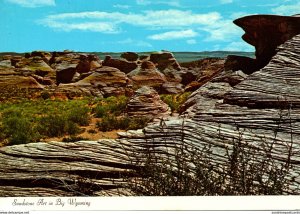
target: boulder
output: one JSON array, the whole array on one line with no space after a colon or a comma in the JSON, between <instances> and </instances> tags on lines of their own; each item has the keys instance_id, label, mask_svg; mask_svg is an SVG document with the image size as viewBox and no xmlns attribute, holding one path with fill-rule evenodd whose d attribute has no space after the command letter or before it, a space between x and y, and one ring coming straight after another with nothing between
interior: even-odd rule
<instances>
[{"instance_id":1,"label":"boulder","mask_svg":"<svg viewBox=\"0 0 300 214\"><path fill-rule=\"evenodd\" d=\"M137 68L137 63L135 62L129 62L125 60L119 59L114 59L110 56L106 56L102 64L103 64L103 66L113 67L118 69L123 72L127 74L128 73L132 71Z\"/></svg>"},{"instance_id":2,"label":"boulder","mask_svg":"<svg viewBox=\"0 0 300 214\"><path fill-rule=\"evenodd\" d=\"M152 119L155 118L165 117L171 114L170 109L168 105L161 100L159 94L152 88L147 86L143 86L135 92L135 94L129 101L127 105L126 111L129 116L142 117L147 117Z\"/></svg>"},{"instance_id":3,"label":"boulder","mask_svg":"<svg viewBox=\"0 0 300 214\"><path fill-rule=\"evenodd\" d=\"M187 86L188 85L197 85L193 82L197 81L200 84L196 84L199 86L204 85L204 84L212 79L219 74L224 71L224 66L225 60L220 58L204 58L206 59L202 59L195 61L191 62L183 63L182 64L183 67L187 68L187 70L183 69L181 73L181 77L182 79L181 83Z\"/></svg>"},{"instance_id":4,"label":"boulder","mask_svg":"<svg viewBox=\"0 0 300 214\"><path fill-rule=\"evenodd\" d=\"M55 68L56 72L56 80L57 84L64 83L71 83L73 79L76 72L76 70L78 63L76 62L74 63L66 61L61 62L63 63L56 64Z\"/></svg>"},{"instance_id":5,"label":"boulder","mask_svg":"<svg viewBox=\"0 0 300 214\"><path fill-rule=\"evenodd\" d=\"M119 69L105 66L104 67L96 69L93 73L81 80L75 83L74 84L74 85L86 88L91 88L99 90L103 95L104 97L113 96L124 95L126 92L127 85L129 81L125 73L121 72Z\"/></svg>"},{"instance_id":6,"label":"boulder","mask_svg":"<svg viewBox=\"0 0 300 214\"><path fill-rule=\"evenodd\" d=\"M30 57L39 57L43 59L48 65L49 63L49 62L52 56L50 52L42 51L34 51L30 53ZM28 55L27 56L28 58Z\"/></svg>"},{"instance_id":7,"label":"boulder","mask_svg":"<svg viewBox=\"0 0 300 214\"><path fill-rule=\"evenodd\" d=\"M242 57L237 58L231 57L227 60L234 62L228 62L226 66L226 70L241 70L247 74L250 74L262 68L268 64L277 51L276 48L282 44L296 35L300 33L300 16L294 16L292 17L288 16L266 15L253 15L240 18L234 21L234 23L242 28L245 32L242 38L248 43L255 46L256 52L255 50L256 60Z\"/></svg>"},{"instance_id":8,"label":"boulder","mask_svg":"<svg viewBox=\"0 0 300 214\"><path fill-rule=\"evenodd\" d=\"M127 75L132 81L135 88L138 88L142 86L148 86L158 88L164 83L167 82L166 76L159 71L158 71L153 63L149 61L143 61L141 65L136 69L127 74Z\"/></svg>"},{"instance_id":9,"label":"boulder","mask_svg":"<svg viewBox=\"0 0 300 214\"><path fill-rule=\"evenodd\" d=\"M12 60L3 60L1 61L0 62L0 67L5 68L13 68L11 61Z\"/></svg>"},{"instance_id":10,"label":"boulder","mask_svg":"<svg viewBox=\"0 0 300 214\"><path fill-rule=\"evenodd\" d=\"M33 74L38 75L43 77L46 76L50 77L55 78L55 71L40 57L36 56L34 57L27 58L23 58L20 60L15 60L15 67L20 69L21 71L25 71Z\"/></svg>"},{"instance_id":11,"label":"boulder","mask_svg":"<svg viewBox=\"0 0 300 214\"><path fill-rule=\"evenodd\" d=\"M163 51L161 52L152 53L150 56L150 61L154 63L156 66L158 70L162 71L168 68L176 70L181 70L181 67L177 61L174 56L171 52Z\"/></svg>"},{"instance_id":12,"label":"boulder","mask_svg":"<svg viewBox=\"0 0 300 214\"><path fill-rule=\"evenodd\" d=\"M125 52L121 54L121 58L128 60L126 61L132 61L130 62L134 61L137 61L139 57L139 55L137 53L133 52Z\"/></svg>"}]
</instances>

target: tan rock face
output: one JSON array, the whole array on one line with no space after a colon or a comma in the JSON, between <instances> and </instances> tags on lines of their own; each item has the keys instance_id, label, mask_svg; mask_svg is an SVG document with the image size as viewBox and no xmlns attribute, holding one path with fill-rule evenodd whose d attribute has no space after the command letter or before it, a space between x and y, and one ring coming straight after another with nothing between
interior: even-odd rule
<instances>
[{"instance_id":1,"label":"tan rock face","mask_svg":"<svg viewBox=\"0 0 300 214\"><path fill-rule=\"evenodd\" d=\"M37 56L34 57L26 58L19 59L21 60L16 60L15 66L16 68L20 68L20 70L25 71L44 77L44 76L55 77L55 72L41 57Z\"/></svg>"},{"instance_id":2,"label":"tan rock face","mask_svg":"<svg viewBox=\"0 0 300 214\"><path fill-rule=\"evenodd\" d=\"M148 61L145 61L136 69L127 74L128 77L132 80L134 87L138 88L142 86L148 86L157 88L161 86L163 83L167 82L167 80L164 74L157 70L153 63Z\"/></svg>"},{"instance_id":3,"label":"tan rock face","mask_svg":"<svg viewBox=\"0 0 300 214\"><path fill-rule=\"evenodd\" d=\"M300 33L300 17L294 16L295 17L286 16L264 15L255 15L251 16L248 16L235 20L234 23L244 29L245 33L242 38L247 42L255 47L256 51L255 53L256 57L255 61L248 59L242 58L240 65L237 69L245 72L249 74L262 68L268 64L271 59L276 53L276 48L282 44L296 35ZM227 70L232 69L229 67L230 63L227 64ZM237 61L239 59L233 58Z\"/></svg>"},{"instance_id":4,"label":"tan rock face","mask_svg":"<svg viewBox=\"0 0 300 214\"><path fill-rule=\"evenodd\" d=\"M129 80L126 75L126 74L120 71L119 69L105 66L101 68L98 68L95 72L81 80L75 83L74 84L74 85L83 87L87 88L91 88L99 90L103 95L105 97L111 96L114 95L114 96L123 95L126 93L126 88Z\"/></svg>"},{"instance_id":5,"label":"tan rock face","mask_svg":"<svg viewBox=\"0 0 300 214\"><path fill-rule=\"evenodd\" d=\"M135 94L129 101L127 105L127 114L130 116L139 116L151 118L157 118L164 117L168 115L170 115L170 109L168 105L161 100L159 95L155 90L150 87L146 86L141 87L143 88L138 89L135 93Z\"/></svg>"},{"instance_id":6,"label":"tan rock face","mask_svg":"<svg viewBox=\"0 0 300 214\"><path fill-rule=\"evenodd\" d=\"M41 91L45 88L37 82L33 77L28 77L16 75L4 75L6 76L1 76L0 81L0 99L3 100L13 97L22 97L29 98L34 97L37 92Z\"/></svg>"}]
</instances>

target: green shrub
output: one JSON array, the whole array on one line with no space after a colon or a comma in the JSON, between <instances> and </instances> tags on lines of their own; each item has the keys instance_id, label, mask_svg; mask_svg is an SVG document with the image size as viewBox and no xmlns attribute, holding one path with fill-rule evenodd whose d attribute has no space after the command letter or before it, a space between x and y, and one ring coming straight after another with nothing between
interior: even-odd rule
<instances>
[{"instance_id":1,"label":"green shrub","mask_svg":"<svg viewBox=\"0 0 300 214\"><path fill-rule=\"evenodd\" d=\"M132 117L134 118L130 118L129 126L125 129L128 130L133 130L140 129L146 127L147 123L151 120L149 118L145 117Z\"/></svg>"},{"instance_id":2,"label":"green shrub","mask_svg":"<svg viewBox=\"0 0 300 214\"><path fill-rule=\"evenodd\" d=\"M187 98L189 97L191 93L190 92L186 92L182 94L169 94L165 95L165 94L160 96L163 102L164 102L170 106L172 112L178 112L182 104L186 102Z\"/></svg>"},{"instance_id":3,"label":"green shrub","mask_svg":"<svg viewBox=\"0 0 300 214\"><path fill-rule=\"evenodd\" d=\"M104 132L109 131L116 129L118 129L118 121L117 117L116 117L113 115L107 115L109 116L104 116L101 121L98 121L96 125L99 130Z\"/></svg>"},{"instance_id":4,"label":"green shrub","mask_svg":"<svg viewBox=\"0 0 300 214\"><path fill-rule=\"evenodd\" d=\"M60 137L66 134L74 135L80 133L80 129L78 125L72 121L67 119L65 115L61 115L56 114L52 115L48 115L41 118L40 117L39 126L39 131L43 136L50 137Z\"/></svg>"},{"instance_id":5,"label":"green shrub","mask_svg":"<svg viewBox=\"0 0 300 214\"><path fill-rule=\"evenodd\" d=\"M94 113L96 118L100 118L104 117L107 113L108 112L108 108L105 106L101 105L97 105L94 109Z\"/></svg>"},{"instance_id":6,"label":"green shrub","mask_svg":"<svg viewBox=\"0 0 300 214\"><path fill-rule=\"evenodd\" d=\"M97 103L97 105L93 110L95 117L100 118L102 118L106 116L107 115L112 114L116 116L122 115L121 114L125 111L128 100L129 99L125 96L120 96L116 97L112 96L101 100Z\"/></svg>"},{"instance_id":7,"label":"green shrub","mask_svg":"<svg viewBox=\"0 0 300 214\"><path fill-rule=\"evenodd\" d=\"M119 130L117 129L126 130L133 130L137 129L144 128L149 121L149 119L144 117L136 118L138 117L133 118L129 117L119 117L119 118L113 115L109 115L104 117L103 116L102 120L97 122L97 124L96 124L100 131L107 132L105 131Z\"/></svg>"},{"instance_id":8,"label":"green shrub","mask_svg":"<svg viewBox=\"0 0 300 214\"><path fill-rule=\"evenodd\" d=\"M3 113L2 118L2 128L1 128L3 132L2 134L2 138L8 138L9 142L11 145L18 144L24 144L32 142L39 140L40 136L38 132L36 130L34 123L27 118L23 116L21 112L17 111L11 111Z\"/></svg>"},{"instance_id":9,"label":"green shrub","mask_svg":"<svg viewBox=\"0 0 300 214\"><path fill-rule=\"evenodd\" d=\"M64 116L55 114L57 115L48 115L41 118L40 117L39 126L39 132L43 135L49 137L56 137L63 136L66 132L66 119Z\"/></svg>"},{"instance_id":10,"label":"green shrub","mask_svg":"<svg viewBox=\"0 0 300 214\"><path fill-rule=\"evenodd\" d=\"M89 125L90 119L89 111L90 111L88 107L84 106L77 106L73 108L72 108L68 113L67 119L79 125L84 126Z\"/></svg>"}]
</instances>

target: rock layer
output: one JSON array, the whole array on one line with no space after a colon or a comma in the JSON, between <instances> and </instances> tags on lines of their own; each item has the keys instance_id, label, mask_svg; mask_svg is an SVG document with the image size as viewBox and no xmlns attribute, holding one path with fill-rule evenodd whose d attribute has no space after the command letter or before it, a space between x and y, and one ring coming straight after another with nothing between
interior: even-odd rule
<instances>
[{"instance_id":1,"label":"rock layer","mask_svg":"<svg viewBox=\"0 0 300 214\"><path fill-rule=\"evenodd\" d=\"M249 74L262 68L268 64L271 59L276 53L276 48L288 40L300 33L300 17L296 16L291 17L289 16L263 15L254 15L252 16L248 16L235 20L234 23L244 29L245 33L242 38L248 43L255 46L256 52L255 51L256 59L254 60L249 58L243 57L243 58L232 56L228 61L226 67L227 70L235 69L239 70L243 70L244 72Z\"/></svg>"},{"instance_id":2,"label":"rock layer","mask_svg":"<svg viewBox=\"0 0 300 214\"><path fill-rule=\"evenodd\" d=\"M129 101L127 105L126 111L129 116L142 117L147 117L152 119L154 118L158 118L170 115L170 109L168 105L161 100L159 94L153 89L149 87L145 86L143 86L135 92L135 94Z\"/></svg>"}]
</instances>

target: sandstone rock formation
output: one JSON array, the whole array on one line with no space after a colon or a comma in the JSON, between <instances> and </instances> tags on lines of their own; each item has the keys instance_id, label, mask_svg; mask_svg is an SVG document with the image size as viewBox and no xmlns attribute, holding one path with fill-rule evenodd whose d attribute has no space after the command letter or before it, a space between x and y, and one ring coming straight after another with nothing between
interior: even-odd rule
<instances>
[{"instance_id":1,"label":"sandstone rock formation","mask_svg":"<svg viewBox=\"0 0 300 214\"><path fill-rule=\"evenodd\" d=\"M162 71L166 69L167 68L175 69L176 70L180 70L181 68L179 64L172 53L171 52L161 51L163 52L152 53L149 60L155 64L158 69L158 70Z\"/></svg>"},{"instance_id":2,"label":"sandstone rock formation","mask_svg":"<svg viewBox=\"0 0 300 214\"><path fill-rule=\"evenodd\" d=\"M60 96L64 96L68 98L86 96L104 97L113 96L125 95L130 88L127 87L129 80L125 73L121 72L119 69L105 66L102 67L95 70L84 78L76 82L67 84L61 84L54 90L55 94L60 94Z\"/></svg>"},{"instance_id":3,"label":"sandstone rock formation","mask_svg":"<svg viewBox=\"0 0 300 214\"><path fill-rule=\"evenodd\" d=\"M128 102L126 111L129 116L142 117L147 117L152 119L155 118L166 117L164 116L170 115L170 109L168 105L161 100L159 94L153 89L147 86L143 86L135 92L135 94Z\"/></svg>"},{"instance_id":4,"label":"sandstone rock formation","mask_svg":"<svg viewBox=\"0 0 300 214\"><path fill-rule=\"evenodd\" d=\"M132 71L137 68L137 63L135 62L129 62L125 60L119 59L114 59L110 56L106 56L106 57L103 62L103 66L113 67L116 68L125 73L128 73Z\"/></svg>"},{"instance_id":5,"label":"sandstone rock formation","mask_svg":"<svg viewBox=\"0 0 300 214\"><path fill-rule=\"evenodd\" d=\"M221 78L217 76L213 82L208 82L192 94L185 105L181 117L165 119L158 123L154 123L148 126L134 137L132 132L120 139L114 140L84 141L66 144L57 142L43 143L35 143L0 148L0 196L59 196L82 195L128 195L133 194L124 187L123 176L133 176L128 169L133 169L137 167L134 157L150 147L155 147L156 154L161 156L168 154L174 157L174 145L180 144L187 150L192 146L202 150L207 147L211 149L209 162L199 162L203 168L207 167L214 168L213 174L222 174L227 160L239 151L237 146L247 146L246 157L252 158L250 164L256 164L257 170L272 168L279 169L283 166L290 168L286 176L288 183L282 194L299 194L300 176L300 87L299 83L300 69L299 53L300 49L300 35L297 35L278 48L278 53L265 68L252 74L247 77L240 73L239 75L246 79L237 84L231 83L231 79L236 79L237 72L223 73ZM140 107L141 103L148 100L149 89L143 87L131 102L131 106ZM257 179L256 184L264 181ZM142 100L137 98L139 93ZM271 162L264 162L268 158Z\"/></svg>"},{"instance_id":6,"label":"sandstone rock formation","mask_svg":"<svg viewBox=\"0 0 300 214\"><path fill-rule=\"evenodd\" d=\"M141 65L139 65L137 69L134 70L127 74L128 77L132 80L134 85L138 88L142 86L148 86L157 88L161 86L163 83L167 82L165 75L158 71L153 63L149 61L143 61Z\"/></svg>"},{"instance_id":7,"label":"sandstone rock formation","mask_svg":"<svg viewBox=\"0 0 300 214\"><path fill-rule=\"evenodd\" d=\"M123 58L127 60L128 61L137 61L139 57L139 55L133 52L126 52L121 54L121 58Z\"/></svg>"},{"instance_id":8,"label":"sandstone rock formation","mask_svg":"<svg viewBox=\"0 0 300 214\"><path fill-rule=\"evenodd\" d=\"M300 108L300 93L299 89L300 73L300 62L299 58L300 52L299 46L300 42L300 36L298 35L291 39L277 49L278 53L272 59L268 65L259 71L255 72L239 84L231 91L226 96L224 101L225 103L254 108L284 108L292 104L293 108Z\"/></svg>"},{"instance_id":9,"label":"sandstone rock formation","mask_svg":"<svg viewBox=\"0 0 300 214\"><path fill-rule=\"evenodd\" d=\"M19 97L30 98L34 98L35 94L40 92L45 88L37 82L33 77L27 77L19 75L11 75L7 74L2 76L0 71L0 100L2 101L13 97L17 98Z\"/></svg>"},{"instance_id":10,"label":"sandstone rock formation","mask_svg":"<svg viewBox=\"0 0 300 214\"><path fill-rule=\"evenodd\" d=\"M242 38L248 43L255 46L256 52L255 51L256 58L255 60L245 57L241 57L231 56L226 64L226 70L241 70L248 74L253 73L253 72L262 68L267 64L276 53L276 48L283 43L296 35L300 33L300 17L296 16L292 17L288 16L264 15L255 15L251 16L248 16L235 20L234 23L242 28L245 32Z\"/></svg>"}]
</instances>

